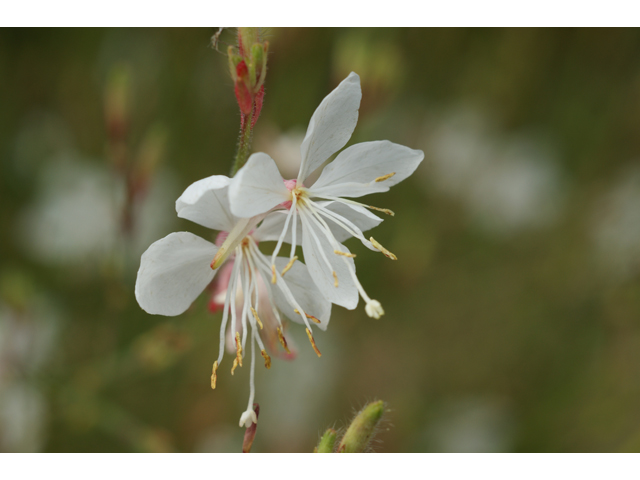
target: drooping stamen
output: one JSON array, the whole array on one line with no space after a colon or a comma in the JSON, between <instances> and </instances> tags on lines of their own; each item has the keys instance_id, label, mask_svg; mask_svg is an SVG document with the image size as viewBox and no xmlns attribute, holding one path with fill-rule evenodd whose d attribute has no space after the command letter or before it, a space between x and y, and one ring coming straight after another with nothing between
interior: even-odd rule
<instances>
[{"instance_id":1,"label":"drooping stamen","mask_svg":"<svg viewBox=\"0 0 640 480\"><path fill-rule=\"evenodd\" d=\"M320 356L321 358L321 353L317 347L313 336L311 330L308 328L306 328L306 330L309 340L311 343L312 347L319 358Z\"/></svg>"},{"instance_id":2,"label":"drooping stamen","mask_svg":"<svg viewBox=\"0 0 640 480\"><path fill-rule=\"evenodd\" d=\"M290 258L294 258L296 249L297 224L297 208L293 209L292 231L292 240L291 245Z\"/></svg>"},{"instance_id":3,"label":"drooping stamen","mask_svg":"<svg viewBox=\"0 0 640 480\"><path fill-rule=\"evenodd\" d=\"M276 269L275 264L272 264L271 267L272 277L271 282L272 284L276 284L277 279L276 278Z\"/></svg>"},{"instance_id":4,"label":"drooping stamen","mask_svg":"<svg viewBox=\"0 0 640 480\"><path fill-rule=\"evenodd\" d=\"M240 367L242 367L243 366L242 361L242 353L243 351L240 339L240 333L236 331L235 337L236 349L237 351L236 358Z\"/></svg>"},{"instance_id":5,"label":"drooping stamen","mask_svg":"<svg viewBox=\"0 0 640 480\"><path fill-rule=\"evenodd\" d=\"M371 243L387 257L393 260L397 260L397 256L388 250L384 247L372 237L370 237L370 239Z\"/></svg>"},{"instance_id":6,"label":"drooping stamen","mask_svg":"<svg viewBox=\"0 0 640 480\"><path fill-rule=\"evenodd\" d=\"M303 321L306 326L309 327L309 324L303 310L298 303L295 298L284 279L280 275L277 279L277 285L280 290L285 296L286 299L293 308L297 308L301 313L300 314ZM255 253L255 257L257 262L262 262L264 269L267 264L268 266L267 261L263 254L259 250L255 244L255 241L250 243L252 249Z\"/></svg>"},{"instance_id":7,"label":"drooping stamen","mask_svg":"<svg viewBox=\"0 0 640 480\"><path fill-rule=\"evenodd\" d=\"M229 317L231 298L233 294L233 303L235 304L235 297L237 289L237 279L239 268L239 264L234 262L225 297L223 316L220 330L219 353L217 361L218 365L220 365L224 355L224 348L226 327ZM234 324L234 313L231 316L231 324ZM235 313L235 307L234 305L233 310Z\"/></svg>"},{"instance_id":8,"label":"drooping stamen","mask_svg":"<svg viewBox=\"0 0 640 480\"><path fill-rule=\"evenodd\" d=\"M214 389L216 388L217 374L218 363L216 360L213 364L212 370L211 381L211 388Z\"/></svg>"},{"instance_id":9,"label":"drooping stamen","mask_svg":"<svg viewBox=\"0 0 640 480\"><path fill-rule=\"evenodd\" d=\"M248 405L247 410L252 409L255 395L255 362L256 358L255 351L255 339L257 335L254 329L252 332L252 336L251 347L251 359L250 382L250 393Z\"/></svg>"},{"instance_id":10,"label":"drooping stamen","mask_svg":"<svg viewBox=\"0 0 640 480\"><path fill-rule=\"evenodd\" d=\"M366 301L365 312L371 317L378 318L385 313L379 302L373 300L367 295L358 279L353 266L347 259L347 257L341 256L353 281L362 297ZM340 245L331 232L331 231L325 221L319 215L314 213L314 215L310 217L313 222L315 222L318 227L324 234L327 239L334 249L339 249Z\"/></svg>"},{"instance_id":11,"label":"drooping stamen","mask_svg":"<svg viewBox=\"0 0 640 480\"><path fill-rule=\"evenodd\" d=\"M334 252L335 254L340 255L351 258L355 258L356 256L355 254L346 252L343 252L339 250L334 250Z\"/></svg>"},{"instance_id":12,"label":"drooping stamen","mask_svg":"<svg viewBox=\"0 0 640 480\"><path fill-rule=\"evenodd\" d=\"M298 258L297 256L293 256L284 268L281 273L281 276L284 276L286 272L288 272L292 267L296 260L298 260Z\"/></svg>"},{"instance_id":13,"label":"drooping stamen","mask_svg":"<svg viewBox=\"0 0 640 480\"><path fill-rule=\"evenodd\" d=\"M271 367L271 359L269 355L267 354L266 350L262 349L261 351L261 355L262 355L265 361L265 367L268 369L272 368Z\"/></svg>"},{"instance_id":14,"label":"drooping stamen","mask_svg":"<svg viewBox=\"0 0 640 480\"><path fill-rule=\"evenodd\" d=\"M277 245L272 254L271 260L272 268L275 267L275 259L280 250L281 247L288 230L289 223L292 216L296 209L297 195L292 195L292 203L288 213L286 217L283 229L278 239ZM273 280L272 283L276 283Z\"/></svg>"},{"instance_id":15,"label":"drooping stamen","mask_svg":"<svg viewBox=\"0 0 640 480\"><path fill-rule=\"evenodd\" d=\"M390 173L380 177L378 177L373 181L376 182L381 182L388 179L392 177L397 173L395 172L391 172L393 173Z\"/></svg>"},{"instance_id":16,"label":"drooping stamen","mask_svg":"<svg viewBox=\"0 0 640 480\"><path fill-rule=\"evenodd\" d=\"M264 328L262 323L256 311L253 307L250 307L253 315L261 330Z\"/></svg>"},{"instance_id":17,"label":"drooping stamen","mask_svg":"<svg viewBox=\"0 0 640 480\"><path fill-rule=\"evenodd\" d=\"M322 323L321 322L318 318L314 316L307 313L305 313L306 317L318 324ZM298 309L294 309L294 311L296 314L300 314L300 313Z\"/></svg>"},{"instance_id":18,"label":"drooping stamen","mask_svg":"<svg viewBox=\"0 0 640 480\"><path fill-rule=\"evenodd\" d=\"M285 351L289 354L291 353L289 349L285 338L280 327L277 327L277 330L278 338Z\"/></svg>"},{"instance_id":19,"label":"drooping stamen","mask_svg":"<svg viewBox=\"0 0 640 480\"><path fill-rule=\"evenodd\" d=\"M368 205L364 207L374 210L379 211L388 215L392 216L396 215L395 214L392 210L384 208L377 207L369 205Z\"/></svg>"},{"instance_id":20,"label":"drooping stamen","mask_svg":"<svg viewBox=\"0 0 640 480\"><path fill-rule=\"evenodd\" d=\"M231 371L231 375L234 375L234 372L238 364L237 358L235 358L233 362L233 363Z\"/></svg>"},{"instance_id":21,"label":"drooping stamen","mask_svg":"<svg viewBox=\"0 0 640 480\"><path fill-rule=\"evenodd\" d=\"M366 208L382 212L387 214L391 216L395 216L394 212L388 209L373 206L354 201L354 200L344 198L325 195L320 195L314 194L314 197L323 199L335 201L341 203L356 205Z\"/></svg>"}]
</instances>

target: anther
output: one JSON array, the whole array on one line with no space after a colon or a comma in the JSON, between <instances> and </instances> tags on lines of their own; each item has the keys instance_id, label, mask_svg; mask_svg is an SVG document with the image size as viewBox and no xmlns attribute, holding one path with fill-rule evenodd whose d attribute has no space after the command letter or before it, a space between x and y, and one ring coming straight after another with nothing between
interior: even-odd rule
<instances>
[{"instance_id":1,"label":"anther","mask_svg":"<svg viewBox=\"0 0 640 480\"><path fill-rule=\"evenodd\" d=\"M218 361L215 361L213 364L211 379L211 388L214 389L216 388L217 372L218 365Z\"/></svg>"},{"instance_id":2,"label":"anther","mask_svg":"<svg viewBox=\"0 0 640 480\"><path fill-rule=\"evenodd\" d=\"M276 284L276 268L274 264L272 264L271 267L272 274L272 278L271 280L272 284Z\"/></svg>"},{"instance_id":3,"label":"anther","mask_svg":"<svg viewBox=\"0 0 640 480\"><path fill-rule=\"evenodd\" d=\"M337 275L335 271L333 271L332 274L333 274L334 282L334 287L338 288L339 284Z\"/></svg>"},{"instance_id":4,"label":"anther","mask_svg":"<svg viewBox=\"0 0 640 480\"><path fill-rule=\"evenodd\" d=\"M334 250L334 252L335 254L351 258L355 258L356 256L355 254L351 253L343 252L338 250Z\"/></svg>"},{"instance_id":5,"label":"anther","mask_svg":"<svg viewBox=\"0 0 640 480\"><path fill-rule=\"evenodd\" d=\"M278 338L285 351L289 354L291 353L289 349L285 338L280 327L277 327L277 330Z\"/></svg>"},{"instance_id":6,"label":"anther","mask_svg":"<svg viewBox=\"0 0 640 480\"><path fill-rule=\"evenodd\" d=\"M321 353L318 349L315 343L315 341L312 334L310 329L308 328L307 327L306 331L309 339L311 343L314 350L318 357L321 357Z\"/></svg>"},{"instance_id":7,"label":"anther","mask_svg":"<svg viewBox=\"0 0 640 480\"><path fill-rule=\"evenodd\" d=\"M235 337L237 353L236 358L238 363L241 368L242 366L242 347L240 339L240 335L239 332L236 332Z\"/></svg>"},{"instance_id":8,"label":"anther","mask_svg":"<svg viewBox=\"0 0 640 480\"><path fill-rule=\"evenodd\" d=\"M264 349L262 351L261 349L261 354L263 357L265 361L265 367L268 369L270 369L271 365L271 359L270 357Z\"/></svg>"},{"instance_id":9,"label":"anther","mask_svg":"<svg viewBox=\"0 0 640 480\"><path fill-rule=\"evenodd\" d=\"M250 308L253 315L261 330L263 329L263 325L255 309L251 306Z\"/></svg>"},{"instance_id":10,"label":"anther","mask_svg":"<svg viewBox=\"0 0 640 480\"><path fill-rule=\"evenodd\" d=\"M281 276L284 276L285 273L291 269L293 265L298 258L298 256L294 256L288 263L284 268L281 273Z\"/></svg>"},{"instance_id":11,"label":"anther","mask_svg":"<svg viewBox=\"0 0 640 480\"><path fill-rule=\"evenodd\" d=\"M397 260L397 256L395 255L384 247L372 237L370 237L370 241L376 249L377 249L381 252L388 258L392 259L393 260Z\"/></svg>"},{"instance_id":12,"label":"anther","mask_svg":"<svg viewBox=\"0 0 640 480\"><path fill-rule=\"evenodd\" d=\"M238 362L237 358L235 359L234 359L231 371L231 375L234 375L234 372L237 366L238 366Z\"/></svg>"},{"instance_id":13,"label":"anther","mask_svg":"<svg viewBox=\"0 0 640 480\"><path fill-rule=\"evenodd\" d=\"M321 322L318 318L305 312L305 316L314 322L318 324L322 323ZM296 314L300 314L299 310L298 309L294 309L294 311Z\"/></svg>"},{"instance_id":14,"label":"anther","mask_svg":"<svg viewBox=\"0 0 640 480\"><path fill-rule=\"evenodd\" d=\"M369 205L368 208L378 211L382 212L391 216L395 216L394 212L389 209L377 207Z\"/></svg>"},{"instance_id":15,"label":"anther","mask_svg":"<svg viewBox=\"0 0 640 480\"><path fill-rule=\"evenodd\" d=\"M388 179L392 177L397 173L394 172L380 177L378 177L373 181L376 182L381 182Z\"/></svg>"}]
</instances>

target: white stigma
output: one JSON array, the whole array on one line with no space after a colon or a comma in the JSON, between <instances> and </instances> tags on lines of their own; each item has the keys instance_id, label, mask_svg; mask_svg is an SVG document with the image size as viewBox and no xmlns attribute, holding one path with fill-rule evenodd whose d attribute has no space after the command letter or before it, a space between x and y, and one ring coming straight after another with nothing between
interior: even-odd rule
<instances>
[{"instance_id":1,"label":"white stigma","mask_svg":"<svg viewBox=\"0 0 640 480\"><path fill-rule=\"evenodd\" d=\"M253 423L257 424L257 418L254 410L253 409L249 409L242 413L242 414L240 418L239 425L241 427L249 428Z\"/></svg>"},{"instance_id":2,"label":"white stigma","mask_svg":"<svg viewBox=\"0 0 640 480\"><path fill-rule=\"evenodd\" d=\"M368 316L372 318L379 319L383 314L384 316L384 311L380 303L376 300L371 300L366 303L365 310Z\"/></svg>"}]
</instances>

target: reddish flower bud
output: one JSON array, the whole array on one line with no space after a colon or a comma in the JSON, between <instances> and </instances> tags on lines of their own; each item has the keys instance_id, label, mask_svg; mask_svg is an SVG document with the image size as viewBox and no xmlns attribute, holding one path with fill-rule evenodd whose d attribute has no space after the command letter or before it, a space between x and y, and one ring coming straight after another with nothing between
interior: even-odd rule
<instances>
[{"instance_id":1,"label":"reddish flower bud","mask_svg":"<svg viewBox=\"0 0 640 480\"><path fill-rule=\"evenodd\" d=\"M255 99L254 108L254 112L251 124L251 128L253 128L261 112L264 96L264 84L260 89L256 95Z\"/></svg>"},{"instance_id":2,"label":"reddish flower bud","mask_svg":"<svg viewBox=\"0 0 640 480\"><path fill-rule=\"evenodd\" d=\"M250 114L252 110L253 106L253 98L250 91L245 83L239 78L235 86L235 93L238 104L242 113L246 115Z\"/></svg>"}]
</instances>

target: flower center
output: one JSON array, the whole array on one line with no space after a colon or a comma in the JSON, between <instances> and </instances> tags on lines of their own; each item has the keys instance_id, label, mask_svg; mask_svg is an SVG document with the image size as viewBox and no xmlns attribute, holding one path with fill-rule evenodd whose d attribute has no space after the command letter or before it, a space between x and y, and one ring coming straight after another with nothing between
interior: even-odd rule
<instances>
[{"instance_id":1,"label":"flower center","mask_svg":"<svg viewBox=\"0 0 640 480\"><path fill-rule=\"evenodd\" d=\"M295 197L298 201L309 196L307 190L301 182L298 186L296 179L284 180L285 187L289 190L290 194L290 199L280 204L280 206L284 207L285 209L290 210Z\"/></svg>"}]
</instances>

